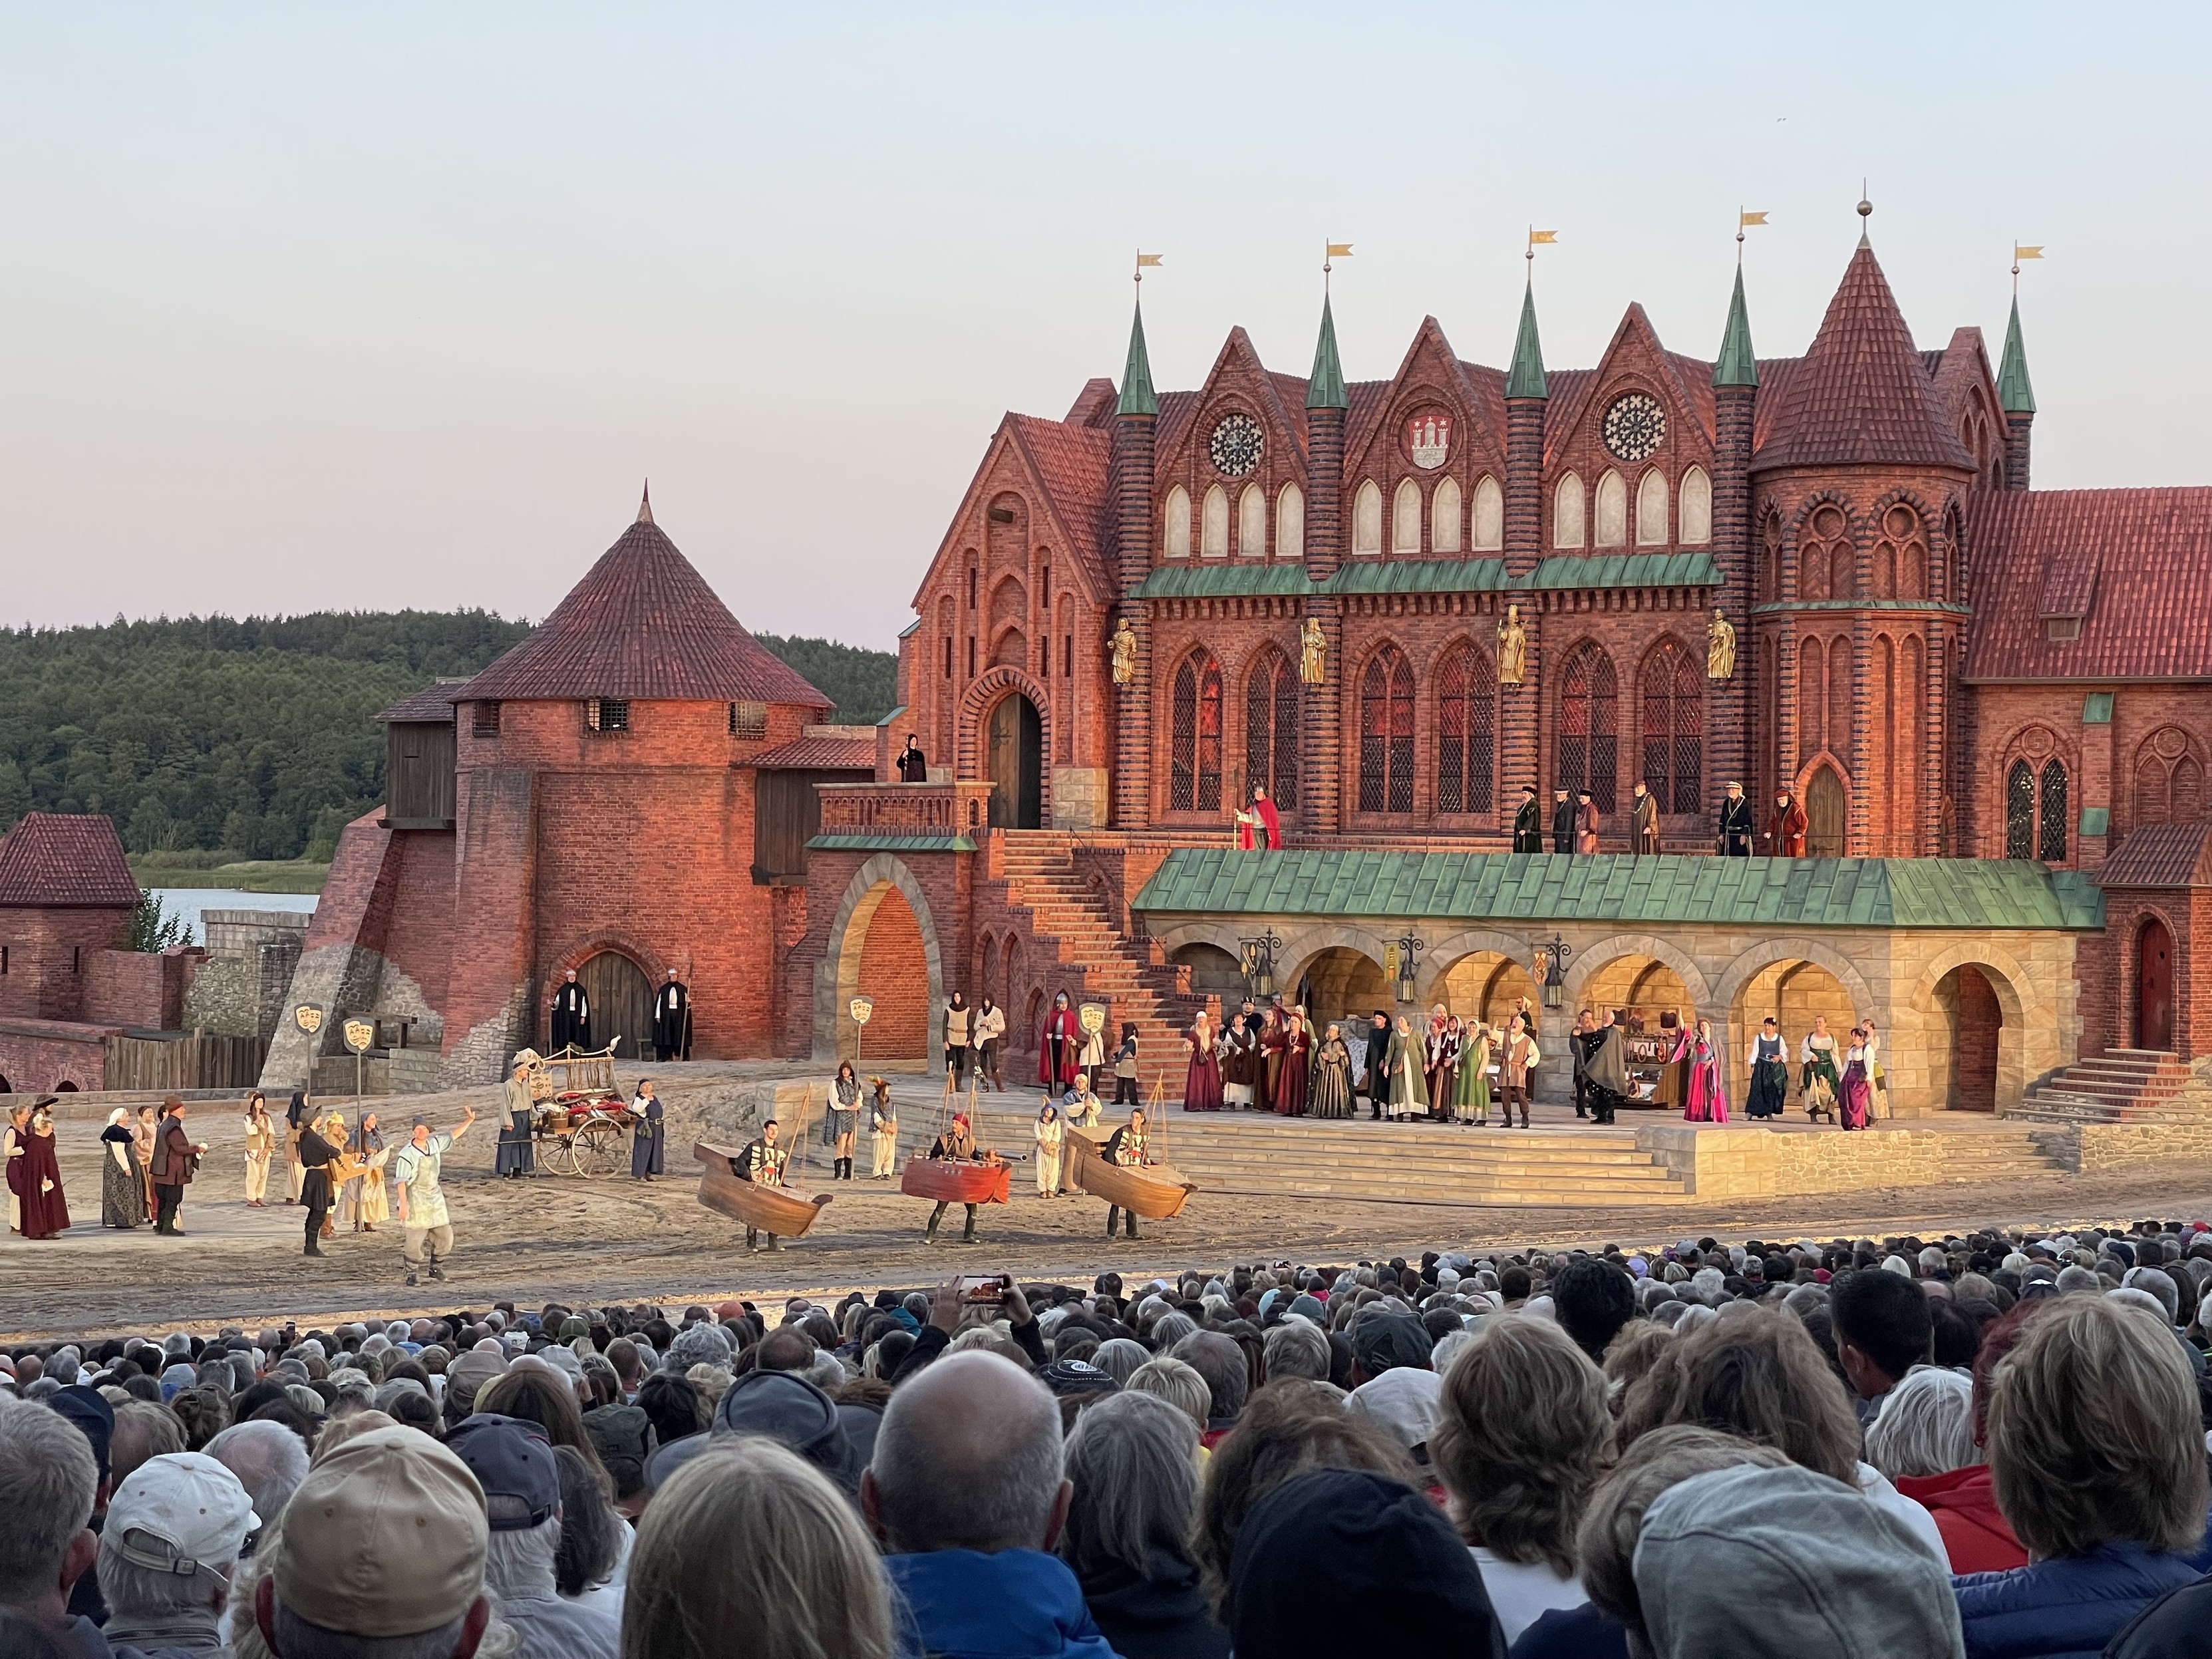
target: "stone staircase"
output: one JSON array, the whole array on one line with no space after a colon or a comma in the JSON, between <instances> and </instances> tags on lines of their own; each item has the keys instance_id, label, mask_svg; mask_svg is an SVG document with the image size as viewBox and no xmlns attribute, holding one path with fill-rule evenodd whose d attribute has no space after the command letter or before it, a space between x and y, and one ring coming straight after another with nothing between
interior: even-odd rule
<instances>
[{"instance_id":1,"label":"stone staircase","mask_svg":"<svg viewBox=\"0 0 2212 1659\"><path fill-rule=\"evenodd\" d=\"M1257 1114L1188 1115L1174 1109L1156 1116L1165 1121L1164 1158L1206 1192L1310 1198L1467 1205L1580 1206L1661 1203L1688 1198L1686 1185L1659 1153L1638 1149L1634 1128L1539 1127L1528 1130L1277 1119ZM1008 1150L1030 1150L1031 1116L984 1109L978 1136Z\"/></svg>"},{"instance_id":2,"label":"stone staircase","mask_svg":"<svg viewBox=\"0 0 2212 1659\"><path fill-rule=\"evenodd\" d=\"M2003 1114L2008 1120L2070 1126L2159 1121L2212 1121L2212 1093L2197 1084L2190 1067L2172 1053L2115 1048L2068 1067L2030 1089L2021 1103Z\"/></svg>"},{"instance_id":3,"label":"stone staircase","mask_svg":"<svg viewBox=\"0 0 2212 1659\"><path fill-rule=\"evenodd\" d=\"M1124 937L1103 901L1073 867L1073 836L1048 830L995 836L993 876L1006 882L1008 906L1028 909L1038 945L1052 946L1066 978L1079 985L1082 997L1109 1004L1107 1052L1113 1052L1123 1021L1138 1025L1141 1091L1149 1101L1156 1081L1165 1081L1168 1099L1180 1100L1187 1064L1182 1038L1203 1001L1178 993L1176 970L1151 963L1147 951Z\"/></svg>"}]
</instances>

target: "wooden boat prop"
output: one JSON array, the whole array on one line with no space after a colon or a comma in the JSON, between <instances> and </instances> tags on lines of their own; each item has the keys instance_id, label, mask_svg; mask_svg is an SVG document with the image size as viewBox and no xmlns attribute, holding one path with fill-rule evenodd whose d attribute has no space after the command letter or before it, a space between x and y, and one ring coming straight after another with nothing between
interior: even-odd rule
<instances>
[{"instance_id":1,"label":"wooden boat prop","mask_svg":"<svg viewBox=\"0 0 2212 1659\"><path fill-rule=\"evenodd\" d=\"M906 1195L945 1202L1004 1204L1009 1201L1012 1169L1006 1162L990 1164L916 1157L908 1159L902 1174L901 1192Z\"/></svg>"},{"instance_id":2,"label":"wooden boat prop","mask_svg":"<svg viewBox=\"0 0 2212 1659\"><path fill-rule=\"evenodd\" d=\"M785 1188L765 1186L734 1174L743 1150L702 1141L695 1145L695 1157L704 1167L698 1197L703 1206L750 1226L788 1239L804 1237L833 1195L822 1194L809 1199Z\"/></svg>"},{"instance_id":3,"label":"wooden boat prop","mask_svg":"<svg viewBox=\"0 0 2212 1659\"><path fill-rule=\"evenodd\" d=\"M1146 1219L1168 1219L1180 1214L1197 1185L1164 1162L1136 1168L1108 1163L1102 1153L1112 1131L1103 1127L1074 1127L1067 1131L1067 1141L1074 1154L1069 1166L1071 1179L1076 1187Z\"/></svg>"}]
</instances>

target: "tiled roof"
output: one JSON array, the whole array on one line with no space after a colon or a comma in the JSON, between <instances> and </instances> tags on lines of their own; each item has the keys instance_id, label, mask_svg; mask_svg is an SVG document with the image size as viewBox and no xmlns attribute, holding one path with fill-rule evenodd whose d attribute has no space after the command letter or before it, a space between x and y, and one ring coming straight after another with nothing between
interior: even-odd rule
<instances>
[{"instance_id":1,"label":"tiled roof","mask_svg":"<svg viewBox=\"0 0 2212 1659\"><path fill-rule=\"evenodd\" d=\"M441 678L374 716L379 722L452 722L456 692L465 682L465 677Z\"/></svg>"},{"instance_id":2,"label":"tiled roof","mask_svg":"<svg viewBox=\"0 0 2212 1659\"><path fill-rule=\"evenodd\" d=\"M2158 488L2072 491L1974 491L1969 496L1966 533L1975 623L1969 632L1965 677L1970 680L2212 678L2212 488ZM2054 641L2045 636L2045 617L2081 617L2079 638Z\"/></svg>"},{"instance_id":3,"label":"tiled roof","mask_svg":"<svg viewBox=\"0 0 2212 1659\"><path fill-rule=\"evenodd\" d=\"M2100 887L2170 889L2212 885L2212 822L2199 822L2146 824L2131 832L2094 874Z\"/></svg>"},{"instance_id":4,"label":"tiled roof","mask_svg":"<svg viewBox=\"0 0 2212 1659\"><path fill-rule=\"evenodd\" d=\"M625 532L535 631L453 693L455 701L611 697L680 701L739 701L830 708L831 701L758 643L740 624L703 578L656 525L642 518Z\"/></svg>"},{"instance_id":5,"label":"tiled roof","mask_svg":"<svg viewBox=\"0 0 2212 1659\"><path fill-rule=\"evenodd\" d=\"M31 811L0 840L0 906L131 908L140 902L141 889L129 868L112 822L104 815Z\"/></svg>"},{"instance_id":6,"label":"tiled roof","mask_svg":"<svg viewBox=\"0 0 2212 1659\"><path fill-rule=\"evenodd\" d=\"M2103 925L2102 896L2085 875L2033 863L1952 860L1723 859L1712 857L1298 851L1257 854L1206 848L1175 850L1131 907L1144 913L1378 918L1394 922L1459 921L1747 925L1928 929L2096 929Z\"/></svg>"},{"instance_id":7,"label":"tiled roof","mask_svg":"<svg viewBox=\"0 0 2212 1659\"><path fill-rule=\"evenodd\" d=\"M1855 464L1926 465L1972 470L1973 461L1944 415L1928 364L1916 349L1892 291L1870 248L1862 246L1854 254L1805 359L1779 401L1784 407L1772 434L1754 457L1755 469Z\"/></svg>"},{"instance_id":8,"label":"tiled roof","mask_svg":"<svg viewBox=\"0 0 2212 1659\"><path fill-rule=\"evenodd\" d=\"M807 735L758 752L739 763L763 770L863 770L872 774L876 764L876 742L872 728L869 735L860 738Z\"/></svg>"},{"instance_id":9,"label":"tiled roof","mask_svg":"<svg viewBox=\"0 0 2212 1659\"><path fill-rule=\"evenodd\" d=\"M1093 595L1103 602L1110 600L1117 585L1109 578L1104 563L1104 518L1109 507L1108 485L1112 442L1109 432L1016 414L1006 421L1016 443L1022 448L1073 550L1083 568Z\"/></svg>"}]
</instances>

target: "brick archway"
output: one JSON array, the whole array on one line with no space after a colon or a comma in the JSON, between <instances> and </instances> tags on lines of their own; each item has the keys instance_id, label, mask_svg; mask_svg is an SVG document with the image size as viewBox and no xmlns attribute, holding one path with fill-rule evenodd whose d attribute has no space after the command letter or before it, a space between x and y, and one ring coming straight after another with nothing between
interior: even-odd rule
<instances>
[{"instance_id":1,"label":"brick archway","mask_svg":"<svg viewBox=\"0 0 2212 1659\"><path fill-rule=\"evenodd\" d=\"M1036 711L1041 726L1040 755L1042 758L1040 785L1042 821L1048 826L1052 823L1052 757L1056 750L1049 690L1024 669L1001 665L986 669L962 694L957 710L955 779L970 781L981 778L981 745L988 714L1006 696L1016 692L1025 697Z\"/></svg>"},{"instance_id":2,"label":"brick archway","mask_svg":"<svg viewBox=\"0 0 2212 1659\"><path fill-rule=\"evenodd\" d=\"M910 867L892 854L876 854L862 863L846 886L830 929L824 958L815 971L813 1059L829 1063L851 1056L853 1026L848 1010L851 999L861 990L861 962L869 927L887 896L896 891L903 900L920 933L921 958L926 969L926 1056L933 1070L942 1065L943 1009L945 994L940 936L927 898Z\"/></svg>"}]
</instances>

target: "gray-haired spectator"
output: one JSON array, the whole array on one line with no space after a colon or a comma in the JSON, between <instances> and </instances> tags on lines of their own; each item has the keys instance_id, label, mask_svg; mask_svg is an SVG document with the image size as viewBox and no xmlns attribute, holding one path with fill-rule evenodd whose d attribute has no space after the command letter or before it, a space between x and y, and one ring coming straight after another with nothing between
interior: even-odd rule
<instances>
[{"instance_id":1,"label":"gray-haired spectator","mask_svg":"<svg viewBox=\"0 0 2212 1659\"><path fill-rule=\"evenodd\" d=\"M1328 1381L1330 1367L1330 1347L1326 1334L1311 1322L1299 1317L1288 1317L1267 1334L1262 1348L1266 1377L1270 1382L1283 1377L1300 1377L1316 1381Z\"/></svg>"},{"instance_id":2,"label":"gray-haired spectator","mask_svg":"<svg viewBox=\"0 0 2212 1659\"><path fill-rule=\"evenodd\" d=\"M163 1656L223 1651L220 1619L243 1546L261 1524L244 1486L227 1467L204 1454L189 1451L157 1456L146 1462L118 1488L111 1502L100 1541L96 1570L109 1615L103 1632L110 1644Z\"/></svg>"},{"instance_id":3,"label":"gray-haired spectator","mask_svg":"<svg viewBox=\"0 0 2212 1659\"><path fill-rule=\"evenodd\" d=\"M562 1522L559 1466L540 1425L521 1419L481 1414L465 1421L451 1432L446 1443L475 1476L483 1492L489 1531L484 1567L484 1583L499 1595L501 1613L520 1638L520 1659L615 1659L620 1650L619 1607L565 1598L559 1594L556 1567Z\"/></svg>"},{"instance_id":4,"label":"gray-haired spectator","mask_svg":"<svg viewBox=\"0 0 2212 1659\"><path fill-rule=\"evenodd\" d=\"M204 1453L229 1469L245 1488L254 1511L264 1527L276 1520L308 1472L308 1452L298 1436L281 1424L265 1420L250 1420L228 1427L209 1442Z\"/></svg>"},{"instance_id":5,"label":"gray-haired spectator","mask_svg":"<svg viewBox=\"0 0 2212 1659\"><path fill-rule=\"evenodd\" d=\"M96 1659L107 1651L103 1639L89 1620L67 1612L71 1589L94 1563L98 1540L88 1528L100 1479L91 1446L80 1429L52 1409L0 1395L0 1514L8 1522L0 1528L0 1609L9 1611Z\"/></svg>"},{"instance_id":6,"label":"gray-haired spectator","mask_svg":"<svg viewBox=\"0 0 2212 1659\"><path fill-rule=\"evenodd\" d=\"M708 1364L727 1370L734 1355L728 1335L720 1326L708 1321L689 1326L672 1340L662 1361L663 1369L678 1375L684 1375L693 1364Z\"/></svg>"},{"instance_id":7,"label":"gray-haired spectator","mask_svg":"<svg viewBox=\"0 0 2212 1659\"><path fill-rule=\"evenodd\" d=\"M154 1456L186 1450L186 1437L183 1423L172 1410L149 1401L135 1400L115 1408L115 1420L109 1443L110 1491L118 1489L131 1474Z\"/></svg>"},{"instance_id":8,"label":"gray-haired spectator","mask_svg":"<svg viewBox=\"0 0 2212 1659\"><path fill-rule=\"evenodd\" d=\"M1115 1337L1103 1342L1090 1358L1090 1364L1115 1379L1117 1383L1126 1387L1133 1372L1150 1361L1151 1354L1141 1343L1127 1337Z\"/></svg>"},{"instance_id":9,"label":"gray-haired spectator","mask_svg":"<svg viewBox=\"0 0 2212 1659\"><path fill-rule=\"evenodd\" d=\"M1158 1395L1188 1415L1203 1435L1208 1423L1212 1402L1211 1392L1203 1376L1186 1362L1164 1354L1141 1365L1133 1371L1123 1384L1124 1389Z\"/></svg>"},{"instance_id":10,"label":"gray-haired spectator","mask_svg":"<svg viewBox=\"0 0 2212 1659\"><path fill-rule=\"evenodd\" d=\"M1879 1413L1865 1431L1865 1458L1890 1480L1936 1476L1984 1461L1975 1440L1971 1378L1960 1373L1928 1364L1912 1368L1883 1398Z\"/></svg>"},{"instance_id":11,"label":"gray-haired spectator","mask_svg":"<svg viewBox=\"0 0 2212 1659\"><path fill-rule=\"evenodd\" d=\"M1211 1330L1188 1335L1175 1345L1170 1356L1191 1366L1206 1382L1209 1398L1202 1444L1211 1445L1233 1427L1244 1405L1250 1378L1243 1349L1232 1338Z\"/></svg>"}]
</instances>

